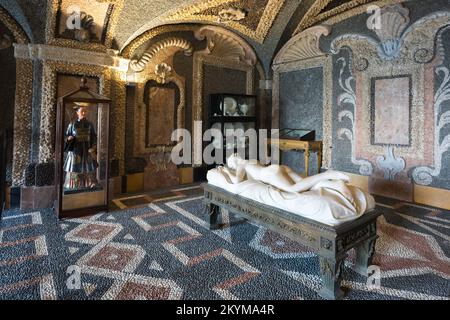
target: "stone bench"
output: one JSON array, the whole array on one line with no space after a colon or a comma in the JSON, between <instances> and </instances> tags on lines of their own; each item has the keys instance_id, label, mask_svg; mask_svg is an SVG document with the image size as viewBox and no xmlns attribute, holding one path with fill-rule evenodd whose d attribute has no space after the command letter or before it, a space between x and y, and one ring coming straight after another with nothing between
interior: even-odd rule
<instances>
[{"instance_id":1,"label":"stone bench","mask_svg":"<svg viewBox=\"0 0 450 320\"><path fill-rule=\"evenodd\" d=\"M210 229L216 229L220 227L217 221L222 208L235 213L266 228L277 232L314 250L319 257L321 277L324 285L319 293L324 299L342 299L345 295L340 286L342 278L342 270L347 253L350 249L355 248L356 252L356 258L355 271L367 277L367 268L372 265L372 259L375 252L375 245L377 237L376 219L383 213L378 208L366 213L356 220L343 223L337 226L331 226L273 207L245 198L209 184L205 183L201 185L204 190L204 201L208 209L210 225Z\"/></svg>"}]
</instances>

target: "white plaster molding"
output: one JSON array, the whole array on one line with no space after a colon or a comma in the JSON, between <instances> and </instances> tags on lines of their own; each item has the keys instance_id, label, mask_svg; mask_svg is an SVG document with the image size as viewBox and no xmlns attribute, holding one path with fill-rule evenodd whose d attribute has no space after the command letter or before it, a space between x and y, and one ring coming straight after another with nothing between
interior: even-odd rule
<instances>
[{"instance_id":1,"label":"white plaster molding","mask_svg":"<svg viewBox=\"0 0 450 320\"><path fill-rule=\"evenodd\" d=\"M416 21L411 26L407 27L410 21L409 16L409 11L401 5L395 5L386 7L382 9L382 29L376 31L377 38L369 36L356 34L345 34L334 39L331 45L331 52L335 54L339 52L343 47L348 47L352 50L353 58L357 65L363 65L356 71L365 71L368 66L368 56L372 57L376 56L378 61L370 61L380 64L390 60L397 64L408 63L426 64L432 61L436 54L435 45L436 37L439 31L444 27L450 25L450 13L446 11L439 11L428 15Z\"/></svg>"},{"instance_id":2,"label":"white plaster molding","mask_svg":"<svg viewBox=\"0 0 450 320\"><path fill-rule=\"evenodd\" d=\"M325 55L325 53L320 49L319 44L320 39L323 35L326 36L330 34L331 30L331 26L320 25L308 29L296 35L289 40L283 47L276 56L274 60L274 66L285 63L299 60L303 60Z\"/></svg>"},{"instance_id":3,"label":"white plaster molding","mask_svg":"<svg viewBox=\"0 0 450 320\"><path fill-rule=\"evenodd\" d=\"M141 72L145 69L147 65L156 55L160 53L165 54L168 48L174 48L177 50L172 50L165 55L173 55L177 52L183 50L186 56L191 56L194 49L191 43L184 39L175 37L165 39L154 44L147 49L141 58L131 61L130 66L131 69L136 72ZM155 62L155 64L159 64L159 62Z\"/></svg>"},{"instance_id":4,"label":"white plaster molding","mask_svg":"<svg viewBox=\"0 0 450 320\"><path fill-rule=\"evenodd\" d=\"M107 53L77 49L55 46L40 44L14 44L15 52L15 58L20 59L43 60L58 61L77 64L83 64L99 66L105 66L123 71L128 69L129 60L119 57L116 51L112 50L108 50Z\"/></svg>"},{"instance_id":5,"label":"white plaster molding","mask_svg":"<svg viewBox=\"0 0 450 320\"><path fill-rule=\"evenodd\" d=\"M443 79L439 87L436 92L434 100L435 123L434 134L434 167L423 166L415 168L412 173L413 180L420 185L431 185L433 182L433 178L437 177L441 174L441 170L446 165L443 162L443 154L450 150L450 134L445 136L441 142L442 130L446 125L450 124L450 111L441 112L443 108L443 103L450 100L450 70L446 67L442 65L436 69L436 74L443 73Z\"/></svg>"},{"instance_id":6,"label":"white plaster molding","mask_svg":"<svg viewBox=\"0 0 450 320\"><path fill-rule=\"evenodd\" d=\"M259 83L259 89L262 90L272 90L272 88L273 80L260 80Z\"/></svg>"},{"instance_id":7,"label":"white plaster molding","mask_svg":"<svg viewBox=\"0 0 450 320\"><path fill-rule=\"evenodd\" d=\"M390 145L385 147L385 156L381 156L377 157L377 161L378 167L384 171L384 176L385 180L389 180L393 181L398 173L402 172L406 167L406 163L404 159L400 157L396 157L394 154L394 146Z\"/></svg>"},{"instance_id":8,"label":"white plaster molding","mask_svg":"<svg viewBox=\"0 0 450 320\"><path fill-rule=\"evenodd\" d=\"M356 132L355 115L357 104L357 100L355 91L350 83L356 81L352 74L348 78L344 79L344 71L347 66L347 64L344 58L339 58L338 62L342 63L339 75L339 86L343 92L338 97L338 108L345 108L345 105L350 105L354 110L344 109L338 113L338 122L343 122L343 118L348 118L351 124L351 128L343 127L339 128L337 132L338 139L343 140L345 135L351 144L351 160L353 164L359 166L359 171L361 175L368 176L372 175L374 170L370 161L363 159L357 159L356 154Z\"/></svg>"},{"instance_id":9,"label":"white plaster molding","mask_svg":"<svg viewBox=\"0 0 450 320\"><path fill-rule=\"evenodd\" d=\"M228 60L236 59L246 63L252 66L256 65L257 59L255 52L245 40L232 32L220 27L214 26L203 26L194 32L196 39L201 41L207 39L207 50L209 54Z\"/></svg>"}]
</instances>

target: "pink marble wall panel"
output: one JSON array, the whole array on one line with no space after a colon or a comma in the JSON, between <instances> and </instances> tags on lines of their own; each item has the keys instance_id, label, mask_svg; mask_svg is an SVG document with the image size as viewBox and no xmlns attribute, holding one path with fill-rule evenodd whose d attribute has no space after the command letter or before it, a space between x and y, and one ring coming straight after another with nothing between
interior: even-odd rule
<instances>
[{"instance_id":1,"label":"pink marble wall panel","mask_svg":"<svg viewBox=\"0 0 450 320\"><path fill-rule=\"evenodd\" d=\"M410 77L400 77L389 79L373 79L374 83L374 102L373 109L374 131L374 144L380 144L405 145L410 145L410 137L409 133L410 121Z\"/></svg>"},{"instance_id":2,"label":"pink marble wall panel","mask_svg":"<svg viewBox=\"0 0 450 320\"><path fill-rule=\"evenodd\" d=\"M173 88L151 87L149 92L147 128L147 146L154 145L168 145L172 144L171 135L174 129L175 113L174 109L175 103L175 91Z\"/></svg>"}]
</instances>

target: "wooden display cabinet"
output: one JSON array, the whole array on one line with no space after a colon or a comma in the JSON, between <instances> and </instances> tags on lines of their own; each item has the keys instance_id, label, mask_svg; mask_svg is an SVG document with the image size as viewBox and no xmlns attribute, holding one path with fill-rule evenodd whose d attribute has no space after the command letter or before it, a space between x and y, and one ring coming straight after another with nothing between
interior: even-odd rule
<instances>
[{"instance_id":1,"label":"wooden display cabinet","mask_svg":"<svg viewBox=\"0 0 450 320\"><path fill-rule=\"evenodd\" d=\"M56 202L54 208L59 218L82 216L108 210L108 197L109 155L109 125L110 99L89 90L87 86L87 79L83 77L79 89L64 96L58 100L57 113L57 123L55 161L55 174Z\"/></svg>"}]
</instances>

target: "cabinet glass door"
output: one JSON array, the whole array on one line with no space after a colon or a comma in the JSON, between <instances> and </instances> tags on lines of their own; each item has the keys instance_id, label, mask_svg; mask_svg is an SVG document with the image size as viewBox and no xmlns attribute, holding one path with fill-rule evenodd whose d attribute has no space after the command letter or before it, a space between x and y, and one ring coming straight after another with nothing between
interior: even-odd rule
<instances>
[{"instance_id":1,"label":"cabinet glass door","mask_svg":"<svg viewBox=\"0 0 450 320\"><path fill-rule=\"evenodd\" d=\"M106 105L100 103L96 104L88 103L76 103L74 104L66 104L65 107L63 162L63 169L62 180L63 188L62 207L63 211L103 206L107 203L107 185L108 119L109 113Z\"/></svg>"}]
</instances>

